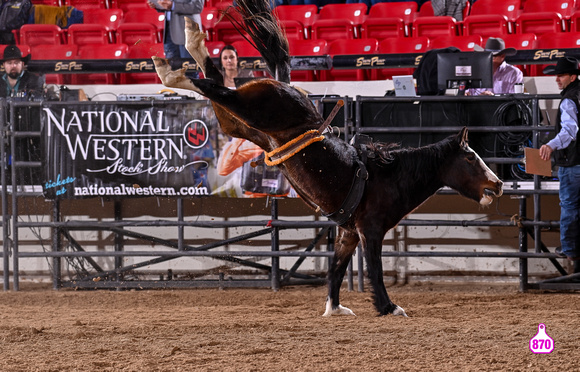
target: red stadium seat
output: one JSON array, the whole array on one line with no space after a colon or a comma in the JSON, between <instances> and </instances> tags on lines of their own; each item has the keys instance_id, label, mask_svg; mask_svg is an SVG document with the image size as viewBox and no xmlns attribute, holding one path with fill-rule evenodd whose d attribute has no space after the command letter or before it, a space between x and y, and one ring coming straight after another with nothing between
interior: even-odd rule
<instances>
[{"instance_id":1,"label":"red stadium seat","mask_svg":"<svg viewBox=\"0 0 580 372\"><path fill-rule=\"evenodd\" d=\"M213 40L218 41L222 41L227 44L231 44L236 41L245 39L240 33L236 27L232 23L228 17L231 17L235 20L241 21L239 14L235 12L229 11L214 26L214 36ZM221 10L220 12L220 18L221 16Z\"/></svg>"},{"instance_id":2,"label":"red stadium seat","mask_svg":"<svg viewBox=\"0 0 580 372\"><path fill-rule=\"evenodd\" d=\"M125 12L131 10L140 8L145 9L150 9L146 1L140 0L108 0L110 1L109 8L116 8L121 9Z\"/></svg>"},{"instance_id":3,"label":"red stadium seat","mask_svg":"<svg viewBox=\"0 0 580 372\"><path fill-rule=\"evenodd\" d=\"M294 20L280 20L279 22L282 29L285 32L287 39L296 39L301 40L305 39L305 33L303 24L301 22Z\"/></svg>"},{"instance_id":4,"label":"red stadium seat","mask_svg":"<svg viewBox=\"0 0 580 372\"><path fill-rule=\"evenodd\" d=\"M380 42L378 48L378 53L385 54L412 53L423 53L430 49L430 40L426 37L410 37L408 38L389 38ZM409 75L413 73L414 68L387 68L383 69L371 69L371 78L374 80L380 80L389 79L396 75Z\"/></svg>"},{"instance_id":5,"label":"red stadium seat","mask_svg":"<svg viewBox=\"0 0 580 372\"><path fill-rule=\"evenodd\" d=\"M559 32L563 32L563 23L561 15L555 12L542 12L540 13L523 13L516 19L515 28L516 33L533 33L539 36L546 33Z\"/></svg>"},{"instance_id":6,"label":"red stadium seat","mask_svg":"<svg viewBox=\"0 0 580 372\"><path fill-rule=\"evenodd\" d=\"M83 11L97 9L104 9L108 6L106 0L65 0L61 2L63 5L75 7L75 8Z\"/></svg>"},{"instance_id":7,"label":"red stadium seat","mask_svg":"<svg viewBox=\"0 0 580 372\"><path fill-rule=\"evenodd\" d=\"M378 41L375 39L357 39L351 40L343 39L339 39L331 42L328 47L328 52L331 56L342 55L359 55L376 53L378 46ZM366 69L338 69L334 68L330 70L321 70L321 81L333 81L337 80L346 81L360 81L367 80L367 75L371 76Z\"/></svg>"},{"instance_id":8,"label":"red stadium seat","mask_svg":"<svg viewBox=\"0 0 580 372\"><path fill-rule=\"evenodd\" d=\"M527 0L523 5L523 13L555 12L559 13L563 19L569 19L572 15L576 9L576 0Z\"/></svg>"},{"instance_id":9,"label":"red stadium seat","mask_svg":"<svg viewBox=\"0 0 580 372\"><path fill-rule=\"evenodd\" d=\"M249 41L245 40L240 40L236 41L231 44L236 50L239 57L260 57L260 54L258 50L254 48L254 47Z\"/></svg>"},{"instance_id":10,"label":"red stadium seat","mask_svg":"<svg viewBox=\"0 0 580 372\"><path fill-rule=\"evenodd\" d=\"M361 27L361 38L374 38L380 41L386 38L395 37L406 37L405 25L403 19L396 17L377 17L373 18L369 17L363 23Z\"/></svg>"},{"instance_id":11,"label":"red stadium seat","mask_svg":"<svg viewBox=\"0 0 580 372\"><path fill-rule=\"evenodd\" d=\"M158 42L158 35L157 28L153 24L149 23L123 23L117 28L116 37L117 43L120 43L129 45L133 45L141 42L154 43Z\"/></svg>"},{"instance_id":12,"label":"red stadium seat","mask_svg":"<svg viewBox=\"0 0 580 372\"><path fill-rule=\"evenodd\" d=\"M282 5L274 8L273 12L279 20L295 20L301 22L304 27L305 38L310 38L310 34L312 25L317 17L318 9L319 8L315 5L308 4L310 5Z\"/></svg>"},{"instance_id":13,"label":"red stadium seat","mask_svg":"<svg viewBox=\"0 0 580 372\"><path fill-rule=\"evenodd\" d=\"M109 44L109 39L108 32L106 26L101 24L73 24L67 29L68 39L68 44L74 44L78 46L89 44Z\"/></svg>"},{"instance_id":14,"label":"red stadium seat","mask_svg":"<svg viewBox=\"0 0 580 372\"><path fill-rule=\"evenodd\" d=\"M466 17L463 22L463 35L479 35L483 37L499 37L509 33L509 23L506 16L498 14L492 14L488 15L471 15Z\"/></svg>"},{"instance_id":15,"label":"red stadium seat","mask_svg":"<svg viewBox=\"0 0 580 372\"><path fill-rule=\"evenodd\" d=\"M225 46L226 45L224 42L220 41L205 41L205 44L207 48L211 58L219 58L221 51Z\"/></svg>"},{"instance_id":16,"label":"red stadium seat","mask_svg":"<svg viewBox=\"0 0 580 372\"><path fill-rule=\"evenodd\" d=\"M520 0L481 0L473 3L471 7L470 16L477 15L487 15L496 14L503 15L507 17L508 21L513 23L520 13Z\"/></svg>"},{"instance_id":17,"label":"red stadium seat","mask_svg":"<svg viewBox=\"0 0 580 372\"><path fill-rule=\"evenodd\" d=\"M62 44L64 40L64 32L59 26L52 24L26 24L21 26L20 31L20 39L19 43L22 44L32 46L42 44Z\"/></svg>"},{"instance_id":18,"label":"red stadium seat","mask_svg":"<svg viewBox=\"0 0 580 372\"><path fill-rule=\"evenodd\" d=\"M434 12L432 6L431 1L424 2L421 6L417 15L417 17L429 17L434 16Z\"/></svg>"},{"instance_id":19,"label":"red stadium seat","mask_svg":"<svg viewBox=\"0 0 580 372\"><path fill-rule=\"evenodd\" d=\"M217 7L221 9L223 9L233 4L233 0L207 0L206 5L207 6L213 7Z\"/></svg>"},{"instance_id":20,"label":"red stadium seat","mask_svg":"<svg viewBox=\"0 0 580 372\"><path fill-rule=\"evenodd\" d=\"M324 6L320 10L317 19L332 19L345 18L350 19L353 23L357 24L361 24L366 16L367 12L367 5L363 3L350 3L346 4L342 3L331 3Z\"/></svg>"},{"instance_id":21,"label":"red stadium seat","mask_svg":"<svg viewBox=\"0 0 580 372\"><path fill-rule=\"evenodd\" d=\"M138 44L129 46L127 58L144 59L148 59L152 56L164 57L164 49L162 43L140 43ZM156 72L152 73L124 73L120 74L120 84L160 84L161 82Z\"/></svg>"},{"instance_id":22,"label":"red stadium seat","mask_svg":"<svg viewBox=\"0 0 580 372\"><path fill-rule=\"evenodd\" d=\"M537 38L535 34L530 33L526 34L515 34L503 35L501 38L504 40L506 47L512 47L516 49L535 49L537 42Z\"/></svg>"},{"instance_id":23,"label":"red stadium seat","mask_svg":"<svg viewBox=\"0 0 580 372\"><path fill-rule=\"evenodd\" d=\"M106 26L109 30L115 30L124 20L124 12L120 9L95 9L87 12L83 12L83 23L90 24L102 24Z\"/></svg>"},{"instance_id":24,"label":"red stadium seat","mask_svg":"<svg viewBox=\"0 0 580 372\"><path fill-rule=\"evenodd\" d=\"M214 27L220 16L218 8L213 7L209 7L207 6L202 9L201 15L202 27L207 36L207 40L211 41L214 40Z\"/></svg>"},{"instance_id":25,"label":"red stadium seat","mask_svg":"<svg viewBox=\"0 0 580 372\"><path fill-rule=\"evenodd\" d=\"M79 47L78 53L79 59L122 59L127 58L128 52L128 46L125 44L86 44ZM88 74L72 74L71 79L71 84L77 85L90 84L115 84L119 81L113 73L90 73Z\"/></svg>"},{"instance_id":26,"label":"red stadium seat","mask_svg":"<svg viewBox=\"0 0 580 372\"><path fill-rule=\"evenodd\" d=\"M124 23L149 23L155 26L157 33L157 39L160 43L162 41L163 33L165 25L165 12L158 12L155 10L150 8L144 9L138 8L136 9L132 9L126 12L124 18Z\"/></svg>"},{"instance_id":27,"label":"red stadium seat","mask_svg":"<svg viewBox=\"0 0 580 372\"><path fill-rule=\"evenodd\" d=\"M406 25L410 25L418 15L417 13L418 9L417 7L417 3L410 1L412 2L391 2L377 3L372 6L369 10L367 18L372 18L397 17L403 19Z\"/></svg>"},{"instance_id":28,"label":"red stadium seat","mask_svg":"<svg viewBox=\"0 0 580 372\"><path fill-rule=\"evenodd\" d=\"M458 34L456 20L450 16L434 16L430 17L424 16L426 17L419 17L413 22L412 29L412 36L426 36L432 38L440 36L453 36Z\"/></svg>"},{"instance_id":29,"label":"red stadium seat","mask_svg":"<svg viewBox=\"0 0 580 372\"><path fill-rule=\"evenodd\" d=\"M367 5L364 3L332 3L323 6L319 11L316 22L324 20L335 20L335 22L342 19L346 19L352 22L354 29L354 37L358 37L359 33L358 32L362 24L366 17L367 9ZM323 38L322 36L317 38Z\"/></svg>"},{"instance_id":30,"label":"red stadium seat","mask_svg":"<svg viewBox=\"0 0 580 372\"><path fill-rule=\"evenodd\" d=\"M474 51L475 45L483 46L483 38L479 35L463 35L461 36L442 36L435 38L431 39L431 48L436 49L445 48L453 46L463 51Z\"/></svg>"},{"instance_id":31,"label":"red stadium seat","mask_svg":"<svg viewBox=\"0 0 580 372\"><path fill-rule=\"evenodd\" d=\"M385 2L383 3L375 3L369 10L367 20L370 18L390 18L394 17L402 19L405 26L405 35L409 37L412 24L418 14L417 2Z\"/></svg>"},{"instance_id":32,"label":"red stadium seat","mask_svg":"<svg viewBox=\"0 0 580 372\"><path fill-rule=\"evenodd\" d=\"M315 56L327 54L328 45L326 40L289 40L289 48L291 56ZM291 81L313 81L317 80L317 72L312 70L291 70Z\"/></svg>"},{"instance_id":33,"label":"red stadium seat","mask_svg":"<svg viewBox=\"0 0 580 372\"><path fill-rule=\"evenodd\" d=\"M570 19L570 24L569 31L572 32L580 32L580 10L576 11L578 12L573 13L573 14Z\"/></svg>"},{"instance_id":34,"label":"red stadium seat","mask_svg":"<svg viewBox=\"0 0 580 372\"><path fill-rule=\"evenodd\" d=\"M31 60L72 60L77 58L78 47L75 45L65 44L61 45L43 44L39 44L31 47ZM45 74L46 84L56 84L60 85L70 83L69 75L65 74Z\"/></svg>"},{"instance_id":35,"label":"red stadium seat","mask_svg":"<svg viewBox=\"0 0 580 372\"><path fill-rule=\"evenodd\" d=\"M344 18L339 19L323 19L315 21L312 26L312 32L311 39L317 39L331 40L342 39L354 39L356 36L355 25L351 20Z\"/></svg>"},{"instance_id":36,"label":"red stadium seat","mask_svg":"<svg viewBox=\"0 0 580 372\"><path fill-rule=\"evenodd\" d=\"M93 10L84 12L83 17L83 23L90 24L101 24L105 26L109 35L109 42L115 42L115 33L118 27L124 20L124 12L120 9L93 9Z\"/></svg>"}]
</instances>

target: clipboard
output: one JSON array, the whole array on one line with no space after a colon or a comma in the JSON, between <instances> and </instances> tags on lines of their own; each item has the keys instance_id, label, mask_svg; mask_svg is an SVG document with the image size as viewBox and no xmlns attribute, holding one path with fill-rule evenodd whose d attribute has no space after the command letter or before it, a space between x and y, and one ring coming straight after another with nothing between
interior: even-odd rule
<instances>
[{"instance_id":1,"label":"clipboard","mask_svg":"<svg viewBox=\"0 0 580 372\"><path fill-rule=\"evenodd\" d=\"M545 161L541 159L539 153L539 149L529 148L527 146L524 150L525 170L526 173L549 177L552 177L552 172L551 161Z\"/></svg>"}]
</instances>

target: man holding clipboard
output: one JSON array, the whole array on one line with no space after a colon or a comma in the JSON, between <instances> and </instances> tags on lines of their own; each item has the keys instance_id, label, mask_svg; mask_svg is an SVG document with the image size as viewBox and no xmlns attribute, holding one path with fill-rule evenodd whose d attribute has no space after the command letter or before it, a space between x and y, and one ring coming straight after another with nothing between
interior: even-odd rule
<instances>
[{"instance_id":1,"label":"man holding clipboard","mask_svg":"<svg viewBox=\"0 0 580 372\"><path fill-rule=\"evenodd\" d=\"M562 99L559 106L556 121L556 136L546 144L540 147L539 151L541 159L545 161L550 161L550 157L553 155L555 165L559 166L558 173L560 184L559 192L561 212L560 221L560 233L561 247L556 249L556 253L573 261L580 261L580 143L577 138L578 132L578 114L580 110L580 82L578 78L580 72L578 59L570 57L564 57L559 59L556 65L546 67L543 72L547 75L556 75L556 82L561 92ZM580 265L575 264L575 272L579 272Z\"/></svg>"}]
</instances>

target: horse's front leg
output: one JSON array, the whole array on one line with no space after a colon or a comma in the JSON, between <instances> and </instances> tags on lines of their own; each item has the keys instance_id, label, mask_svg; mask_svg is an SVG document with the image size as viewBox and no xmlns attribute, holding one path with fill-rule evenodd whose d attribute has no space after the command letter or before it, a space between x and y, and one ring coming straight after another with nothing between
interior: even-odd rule
<instances>
[{"instance_id":1,"label":"horse's front leg","mask_svg":"<svg viewBox=\"0 0 580 372\"><path fill-rule=\"evenodd\" d=\"M326 310L323 316L340 315L355 315L351 310L340 305L339 296L340 289L347 267L359 241L358 234L339 228L339 232L336 240L334 256L331 262L328 273L328 295L326 305Z\"/></svg>"},{"instance_id":2,"label":"horse's front leg","mask_svg":"<svg viewBox=\"0 0 580 372\"><path fill-rule=\"evenodd\" d=\"M384 285L383 276L383 271L381 254L382 248L382 236L373 238L366 236L366 246L363 247L367 264L368 276L373 289L374 305L380 315L385 315L389 314L407 316L403 308L400 307L391 302Z\"/></svg>"}]
</instances>

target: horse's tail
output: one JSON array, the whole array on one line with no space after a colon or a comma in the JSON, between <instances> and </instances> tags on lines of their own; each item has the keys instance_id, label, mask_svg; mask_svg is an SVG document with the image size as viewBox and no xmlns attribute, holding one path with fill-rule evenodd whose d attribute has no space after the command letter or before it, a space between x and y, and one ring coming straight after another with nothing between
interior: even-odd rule
<instances>
[{"instance_id":1,"label":"horse's tail","mask_svg":"<svg viewBox=\"0 0 580 372\"><path fill-rule=\"evenodd\" d=\"M244 20L244 24L239 26L250 35L254 45L264 59L271 75L278 81L290 83L290 64L289 47L287 39L284 33L281 29L271 9L269 0L236 0L237 8Z\"/></svg>"}]
</instances>

